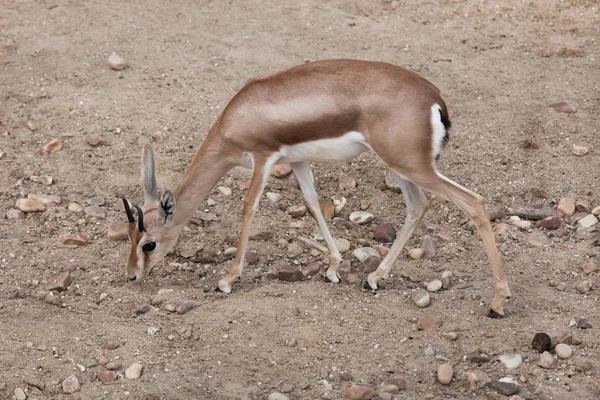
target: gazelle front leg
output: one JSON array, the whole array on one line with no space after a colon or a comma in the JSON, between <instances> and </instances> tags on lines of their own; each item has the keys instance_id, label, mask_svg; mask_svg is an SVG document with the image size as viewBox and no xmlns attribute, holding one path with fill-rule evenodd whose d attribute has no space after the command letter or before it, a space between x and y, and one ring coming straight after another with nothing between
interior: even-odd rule
<instances>
[{"instance_id":1,"label":"gazelle front leg","mask_svg":"<svg viewBox=\"0 0 600 400\"><path fill-rule=\"evenodd\" d=\"M329 253L329 266L327 272L327 278L332 282L339 283L340 279L338 271L339 266L342 260L341 256L329 231L321 211L317 195L308 162L291 163L292 168L301 188L309 211L316 221L328 247Z\"/></svg>"},{"instance_id":2,"label":"gazelle front leg","mask_svg":"<svg viewBox=\"0 0 600 400\"><path fill-rule=\"evenodd\" d=\"M241 275L247 246L251 222L253 216L257 209L263 191L270 173L276 160L261 158L255 158L253 161L253 173L250 185L244 201L241 235L235 258L229 269L228 274L218 282L218 289L225 293L230 293L232 282Z\"/></svg>"}]
</instances>

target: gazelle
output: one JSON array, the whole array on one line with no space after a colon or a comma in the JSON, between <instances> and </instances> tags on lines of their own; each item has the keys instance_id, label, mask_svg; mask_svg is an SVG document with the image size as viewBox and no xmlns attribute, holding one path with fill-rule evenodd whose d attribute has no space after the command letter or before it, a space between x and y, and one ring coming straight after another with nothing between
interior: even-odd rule
<instances>
[{"instance_id":1,"label":"gazelle","mask_svg":"<svg viewBox=\"0 0 600 400\"><path fill-rule=\"evenodd\" d=\"M218 288L225 293L231 292L233 282L241 275L248 242L250 225L272 168L279 163L290 163L301 188L308 208L318 225L329 250L328 280L339 283L338 268L342 260L321 212L308 162L348 159L368 150L373 151L394 174L404 194L407 210L406 220L388 254L375 271L368 275L367 284L373 290L377 289L379 280L387 276L394 262L419 225L429 205L423 189L452 202L465 211L475 223L483 241L494 279L495 293L488 316L499 317L504 315L503 305L510 293L482 197L441 175L435 166L441 150L448 138L450 123L446 106L435 86L415 73L387 63L352 60L324 60L297 66L266 76L249 80L224 109L195 155L189 167L173 192L167 190L158 198L152 147L144 146L142 159L143 207L137 209L137 225L127 200L123 199L129 222L129 235L132 247L127 266L128 280L139 281L173 248L180 232L223 175L236 165L253 169L251 182L244 202L241 233L236 255L226 276L219 281Z\"/></svg>"}]
</instances>

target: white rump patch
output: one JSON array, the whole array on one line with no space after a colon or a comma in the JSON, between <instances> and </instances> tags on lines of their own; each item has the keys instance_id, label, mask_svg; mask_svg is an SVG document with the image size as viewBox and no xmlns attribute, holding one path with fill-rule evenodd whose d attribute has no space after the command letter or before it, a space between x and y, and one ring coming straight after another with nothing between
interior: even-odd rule
<instances>
[{"instance_id":1,"label":"white rump patch","mask_svg":"<svg viewBox=\"0 0 600 400\"><path fill-rule=\"evenodd\" d=\"M330 138L300 143L289 146L282 146L278 154L279 158L278 162L285 163L290 163L306 161L310 162L319 161L342 161L355 157L369 149L364 136L359 132L352 131L336 138Z\"/></svg>"},{"instance_id":2,"label":"white rump patch","mask_svg":"<svg viewBox=\"0 0 600 400\"><path fill-rule=\"evenodd\" d=\"M434 159L438 157L441 151L443 144L444 137L446 136L446 130L441 120L441 114L440 112L441 108L438 104L434 104L431 109L431 120L433 132L433 151Z\"/></svg>"}]
</instances>

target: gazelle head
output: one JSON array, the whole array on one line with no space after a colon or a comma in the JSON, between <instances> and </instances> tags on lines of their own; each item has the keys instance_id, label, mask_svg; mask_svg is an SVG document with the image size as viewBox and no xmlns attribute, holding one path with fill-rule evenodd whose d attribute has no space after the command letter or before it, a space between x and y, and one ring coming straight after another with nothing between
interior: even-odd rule
<instances>
[{"instance_id":1,"label":"gazelle head","mask_svg":"<svg viewBox=\"0 0 600 400\"><path fill-rule=\"evenodd\" d=\"M133 206L137 209L137 221L135 220L130 204L127 199L123 198L123 203L129 224L128 231L131 244L131 249L127 264L126 275L128 280L133 282L142 280L150 271L175 245L179 232L174 227L175 198L171 192L166 190L159 199L156 184L153 151L150 145L145 145L142 157L142 183L144 195L144 207Z\"/></svg>"}]
</instances>

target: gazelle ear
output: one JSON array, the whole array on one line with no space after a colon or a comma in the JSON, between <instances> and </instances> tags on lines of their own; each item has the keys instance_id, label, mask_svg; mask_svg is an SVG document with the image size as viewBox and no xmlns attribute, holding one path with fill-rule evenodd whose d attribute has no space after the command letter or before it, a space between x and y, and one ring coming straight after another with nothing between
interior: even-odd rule
<instances>
[{"instance_id":1,"label":"gazelle ear","mask_svg":"<svg viewBox=\"0 0 600 400\"><path fill-rule=\"evenodd\" d=\"M159 214L160 218L163 223L167 228L173 226L175 221L174 216L175 211L176 207L176 202L174 197L170 190L166 190L162 195L160 201Z\"/></svg>"},{"instance_id":2,"label":"gazelle ear","mask_svg":"<svg viewBox=\"0 0 600 400\"><path fill-rule=\"evenodd\" d=\"M154 160L153 152L152 147L148 144L146 144L143 149L142 162L142 168L141 172L142 178L142 183L144 195L144 201L146 205L150 203L158 200L158 194L155 175Z\"/></svg>"}]
</instances>

